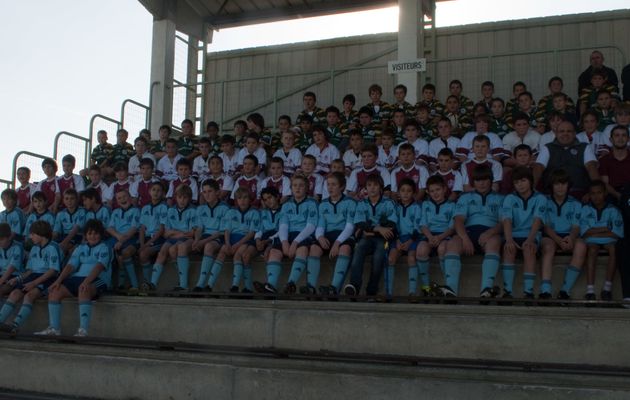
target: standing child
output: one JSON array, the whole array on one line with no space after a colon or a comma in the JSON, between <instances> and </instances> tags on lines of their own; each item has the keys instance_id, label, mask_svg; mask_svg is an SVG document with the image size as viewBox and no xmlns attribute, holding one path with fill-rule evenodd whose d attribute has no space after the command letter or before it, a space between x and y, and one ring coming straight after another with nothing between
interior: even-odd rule
<instances>
[{"instance_id":1,"label":"standing child","mask_svg":"<svg viewBox=\"0 0 630 400\"><path fill-rule=\"evenodd\" d=\"M9 280L8 284L14 288L0 310L0 331L15 333L32 312L33 303L45 293L48 288L54 281L61 267L62 254L57 244L52 241L52 227L46 221L35 221L31 227L30 233L31 239L34 245L29 254L25 272ZM11 324L4 323L13 312L19 300L24 300L17 315Z\"/></svg>"},{"instance_id":2,"label":"standing child","mask_svg":"<svg viewBox=\"0 0 630 400\"><path fill-rule=\"evenodd\" d=\"M489 131L494 133L498 135L501 139L508 133L510 129L505 115L505 105L503 99L499 98L494 98L491 103L490 114L491 117Z\"/></svg>"},{"instance_id":3,"label":"standing child","mask_svg":"<svg viewBox=\"0 0 630 400\"><path fill-rule=\"evenodd\" d=\"M423 139L419 138L419 130L417 122L413 120L408 120L405 125L405 132L406 142L402 143L409 143L414 147L415 151L415 155L416 163L421 164L426 164L428 160L429 147L427 141Z\"/></svg>"},{"instance_id":4,"label":"standing child","mask_svg":"<svg viewBox=\"0 0 630 400\"><path fill-rule=\"evenodd\" d=\"M381 100L382 94L382 87L377 84L372 84L368 89L368 93L370 98L370 102L367 105L363 107L369 110L371 115L371 121L374 125L376 129L381 130L385 127L390 117L389 113L390 109L389 104ZM377 142L376 145L380 144L378 138L376 138ZM359 111L359 116L361 120L361 111Z\"/></svg>"},{"instance_id":5,"label":"standing child","mask_svg":"<svg viewBox=\"0 0 630 400\"><path fill-rule=\"evenodd\" d=\"M425 84L422 88L422 99L415 105L416 109L422 105L426 105L429 109L429 114L431 119L436 120L441 117L444 111L444 106L439 100L435 98L436 90L435 86L432 84Z\"/></svg>"},{"instance_id":6,"label":"standing child","mask_svg":"<svg viewBox=\"0 0 630 400\"><path fill-rule=\"evenodd\" d=\"M331 171L329 175L335 172L339 172L345 176L345 165L342 159L335 159L331 164ZM328 189L327 184L323 184L322 187L322 200L328 199L330 196ZM345 188L345 179L344 181L344 190Z\"/></svg>"},{"instance_id":7,"label":"standing child","mask_svg":"<svg viewBox=\"0 0 630 400\"><path fill-rule=\"evenodd\" d=\"M380 135L381 131L376 128L373 122L373 111L368 107L362 107L359 111L359 124L358 128L362 136L365 143L373 143L380 144Z\"/></svg>"},{"instance_id":8,"label":"standing child","mask_svg":"<svg viewBox=\"0 0 630 400\"><path fill-rule=\"evenodd\" d=\"M444 295L450 297L458 295L455 283L459 281L459 270L455 268L447 270L445 256L448 243L454 232L453 223L453 216L455 209L455 203L449 201L446 197L447 186L443 178L437 174L427 179L428 200L422 203L420 230L423 235L417 247L416 255L416 270L410 269L410 282L418 280L418 273L422 284L421 289L424 296L429 294L430 283L429 266L431 256L438 256L440 265L445 276L446 285L441 289ZM415 294L415 290L410 290L410 294Z\"/></svg>"},{"instance_id":9,"label":"standing child","mask_svg":"<svg viewBox=\"0 0 630 400\"><path fill-rule=\"evenodd\" d=\"M461 107L458 97L453 95L451 95L447 98L444 113L444 117L449 119L451 123L453 135L459 138L463 137L464 134L469 131L472 125L471 115L467 111L466 107Z\"/></svg>"},{"instance_id":10,"label":"standing child","mask_svg":"<svg viewBox=\"0 0 630 400\"><path fill-rule=\"evenodd\" d=\"M227 218L230 207L220 200L220 188L219 183L213 180L207 180L202 183L202 195L204 199L204 204L196 208L196 227L194 240L192 244L192 251L203 253L199 279L192 292L212 291L224 262L224 258L216 257L224 242L224 233L227 221Z\"/></svg>"},{"instance_id":11,"label":"standing child","mask_svg":"<svg viewBox=\"0 0 630 400\"><path fill-rule=\"evenodd\" d=\"M532 170L521 166L514 168L512 176L515 192L506 196L502 206L501 215L505 240L503 251L503 262L502 271L504 282L504 291L503 298L513 298L513 283L515 275L515 262L518 251L522 251L524 261L523 272L523 294L525 298L530 299L534 298L533 289L536 277L535 269L536 265L536 255L541 239L540 231L545 217L546 207L546 200L545 196L534 191Z\"/></svg>"},{"instance_id":12,"label":"standing child","mask_svg":"<svg viewBox=\"0 0 630 400\"><path fill-rule=\"evenodd\" d=\"M171 207L174 204L173 197L176 190L179 186L183 185L190 186L192 193L192 202L196 203L198 199L198 188L196 180L190 176L191 172L191 162L187 159L180 159L177 163L177 178L171 181L170 180L168 191L166 196L167 202Z\"/></svg>"},{"instance_id":13,"label":"standing child","mask_svg":"<svg viewBox=\"0 0 630 400\"><path fill-rule=\"evenodd\" d=\"M595 264L599 252L602 248L608 252L608 260L605 279L600 296L603 301L612 301L612 284L616 271L616 242L624 236L624 225L620 210L607 201L607 192L605 183L599 180L593 180L589 187L590 203L584 206L581 213L582 217L581 234L588 248L587 259L587 281L586 300L597 300L594 289L595 277Z\"/></svg>"},{"instance_id":14,"label":"standing child","mask_svg":"<svg viewBox=\"0 0 630 400\"><path fill-rule=\"evenodd\" d=\"M46 178L38 183L36 186L35 191L42 191L46 196L50 211L55 215L61 202L61 195L56 175L57 169L57 164L52 158L47 158L42 161L41 166Z\"/></svg>"},{"instance_id":15,"label":"standing child","mask_svg":"<svg viewBox=\"0 0 630 400\"><path fill-rule=\"evenodd\" d=\"M70 255L74 247L82 242L83 238L82 234L85 223L85 210L79 205L79 195L75 189L69 188L64 192L63 199L64 209L59 212L56 216L53 231L53 237L63 252L64 256Z\"/></svg>"},{"instance_id":16,"label":"standing child","mask_svg":"<svg viewBox=\"0 0 630 400\"><path fill-rule=\"evenodd\" d=\"M35 190L35 184L29 182L31 173L30 169L26 167L19 167L16 172L18 183L19 181L20 185L17 189L16 188L18 201L17 202L19 208L25 213L29 212L31 203L31 197Z\"/></svg>"},{"instance_id":17,"label":"standing child","mask_svg":"<svg viewBox=\"0 0 630 400\"><path fill-rule=\"evenodd\" d=\"M111 251L103 240L105 232L102 222L95 220L91 220L86 223L86 241L73 251L72 256L55 281L50 285L48 297L49 327L35 334L40 335L50 335L57 336L61 334L61 301L66 298L77 297L79 304L79 328L74 336L83 337L87 336L92 313L92 301L111 286Z\"/></svg>"},{"instance_id":18,"label":"standing child","mask_svg":"<svg viewBox=\"0 0 630 400\"><path fill-rule=\"evenodd\" d=\"M475 117L475 121L474 130L467 133L462 137L460 144L456 152L462 162L466 161L466 159L473 158L473 142L476 137L483 136L488 137L490 144L489 150L492 158L500 162L503 157L504 153L503 143L497 135L488 131L490 119L486 114Z\"/></svg>"},{"instance_id":19,"label":"standing child","mask_svg":"<svg viewBox=\"0 0 630 400\"><path fill-rule=\"evenodd\" d=\"M13 286L8 283L11 279L18 276L24 272L23 264L24 262L24 250L22 244L16 241L12 238L12 234L10 226L6 223L0 223L0 296L4 297L13 290Z\"/></svg>"},{"instance_id":20,"label":"standing child","mask_svg":"<svg viewBox=\"0 0 630 400\"><path fill-rule=\"evenodd\" d=\"M299 149L295 148L295 134L292 129L282 133L281 140L283 146L273 154L273 158L277 157L282 159L284 163L284 174L288 177L292 176L300 166L302 161L302 154Z\"/></svg>"},{"instance_id":21,"label":"standing child","mask_svg":"<svg viewBox=\"0 0 630 400\"><path fill-rule=\"evenodd\" d=\"M25 216L21 208L18 207L18 196L16 191L12 189L4 189L0 196L2 203L5 209L0 212L0 223L8 223L12 232L11 238L19 241L23 240L22 234L24 229L25 221Z\"/></svg>"},{"instance_id":22,"label":"standing child","mask_svg":"<svg viewBox=\"0 0 630 400\"><path fill-rule=\"evenodd\" d=\"M143 282L140 287L140 290L145 293L156 288L150 286L150 281L153 267L152 262L154 257L165 242L164 236L168 207L164 201L164 188L161 182L152 182L149 189L150 202L142 207L140 211L138 242L138 256L143 274Z\"/></svg>"},{"instance_id":23,"label":"standing child","mask_svg":"<svg viewBox=\"0 0 630 400\"><path fill-rule=\"evenodd\" d=\"M107 242L108 246L113 249L114 254L119 270L119 276L118 288L122 290L125 289L124 283L125 271L130 283L128 294L137 294L139 286L133 258L137 251L138 247L138 241L137 234L139 227L140 214L138 208L134 207L131 202L131 198L128 191L124 190L117 193L116 197L119 207L112 212L109 223L107 227L107 232L110 236Z\"/></svg>"}]
</instances>

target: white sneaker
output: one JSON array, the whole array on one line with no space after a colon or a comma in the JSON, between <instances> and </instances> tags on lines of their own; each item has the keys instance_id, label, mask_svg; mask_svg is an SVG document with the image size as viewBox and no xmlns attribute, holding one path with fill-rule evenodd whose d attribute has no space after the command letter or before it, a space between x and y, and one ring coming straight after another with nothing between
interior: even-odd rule
<instances>
[{"instance_id":1,"label":"white sneaker","mask_svg":"<svg viewBox=\"0 0 630 400\"><path fill-rule=\"evenodd\" d=\"M41 331L33 333L35 334L33 335L46 336L60 336L61 334L60 330L58 330L49 326L45 329Z\"/></svg>"},{"instance_id":2,"label":"white sneaker","mask_svg":"<svg viewBox=\"0 0 630 400\"><path fill-rule=\"evenodd\" d=\"M77 332L74 335L74 337L87 337L88 335L88 331L83 328L78 328Z\"/></svg>"},{"instance_id":3,"label":"white sneaker","mask_svg":"<svg viewBox=\"0 0 630 400\"><path fill-rule=\"evenodd\" d=\"M630 309L630 298L623 298L622 302L622 306L627 309Z\"/></svg>"}]
</instances>

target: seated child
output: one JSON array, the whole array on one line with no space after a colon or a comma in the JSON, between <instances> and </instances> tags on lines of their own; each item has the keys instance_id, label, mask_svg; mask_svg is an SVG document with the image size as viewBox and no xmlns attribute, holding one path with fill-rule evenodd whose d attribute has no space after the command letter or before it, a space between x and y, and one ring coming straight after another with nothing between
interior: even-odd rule
<instances>
[{"instance_id":1,"label":"seated child","mask_svg":"<svg viewBox=\"0 0 630 400\"><path fill-rule=\"evenodd\" d=\"M463 190L463 179L461 173L454 169L455 160L454 155L451 149L447 147L440 149L437 155L437 169L433 175L438 175L442 177L446 183L447 189L446 197L451 201L455 202Z\"/></svg>"},{"instance_id":2,"label":"seated child","mask_svg":"<svg viewBox=\"0 0 630 400\"><path fill-rule=\"evenodd\" d=\"M382 144L378 146L378 150L377 165L386 168L390 173L397 163L398 159L398 146L394 145L394 132L390 127L384 130L382 137Z\"/></svg>"},{"instance_id":3,"label":"seated child","mask_svg":"<svg viewBox=\"0 0 630 400\"><path fill-rule=\"evenodd\" d=\"M365 198L367 194L366 186L367 178L372 175L379 175L384 183L384 192L387 197L391 191L390 174L386 169L377 165L376 162L378 155L378 149L376 145L372 144L366 144L361 152L362 166L363 167L353 170L349 177L346 189L346 193L356 200L361 200Z\"/></svg>"},{"instance_id":4,"label":"seated child","mask_svg":"<svg viewBox=\"0 0 630 400\"><path fill-rule=\"evenodd\" d=\"M218 183L220 188L220 200L227 200L233 189L234 185L233 179L228 175L224 173L223 168L223 161L221 157L215 155L210 158L209 165L209 174L208 179L212 179Z\"/></svg>"},{"instance_id":5,"label":"seated child","mask_svg":"<svg viewBox=\"0 0 630 400\"><path fill-rule=\"evenodd\" d=\"M84 191L85 184L83 178L77 174L72 173L76 164L76 160L74 156L68 154L63 157L62 161L62 165L63 175L57 178L61 197L67 189L72 188L79 192Z\"/></svg>"},{"instance_id":6,"label":"seated child","mask_svg":"<svg viewBox=\"0 0 630 400\"><path fill-rule=\"evenodd\" d=\"M155 289L155 287L151 287L150 283L153 267L152 261L159 251L161 247L165 242L164 236L168 207L164 200L164 188L162 182L152 182L149 189L150 202L142 207L140 211L138 237L138 256L143 275L143 282L140 287L140 291L144 293Z\"/></svg>"},{"instance_id":7,"label":"seated child","mask_svg":"<svg viewBox=\"0 0 630 400\"><path fill-rule=\"evenodd\" d=\"M155 157L148 151L148 145L145 139L141 137L139 137L134 140L134 142L136 153L130 158L128 166L128 173L131 180L134 181L138 180L141 174L141 163L144 159L148 159L152 161L155 166L156 161Z\"/></svg>"},{"instance_id":8,"label":"seated child","mask_svg":"<svg viewBox=\"0 0 630 400\"><path fill-rule=\"evenodd\" d=\"M230 197L232 201L236 201L236 191L242 188L246 190L249 194L250 199L250 203L256 207L259 205L258 194L260 183L258 175L258 159L253 155L247 155L244 159L242 167L242 173L235 181L233 189Z\"/></svg>"},{"instance_id":9,"label":"seated child","mask_svg":"<svg viewBox=\"0 0 630 400\"><path fill-rule=\"evenodd\" d=\"M415 152L413 146L408 143L402 143L399 147L399 165L391 172L391 193L392 199L398 199L399 184L406 179L411 179L416 185L414 192L415 199L420 200L424 195L427 180L429 176L427 169L423 166L417 165L415 162Z\"/></svg>"},{"instance_id":10,"label":"seated child","mask_svg":"<svg viewBox=\"0 0 630 400\"><path fill-rule=\"evenodd\" d=\"M198 201L198 188L196 180L190 176L191 172L191 162L187 159L180 159L177 163L177 178L170 181L168 191L166 197L168 205L171 206L174 204L173 197L176 190L179 186L183 185L190 186L192 193L192 202L195 203Z\"/></svg>"},{"instance_id":11,"label":"seated child","mask_svg":"<svg viewBox=\"0 0 630 400\"><path fill-rule=\"evenodd\" d=\"M124 190L116 193L116 199L120 207L112 211L109 222L107 226L107 232L110 236L106 242L113 251L119 270L118 281L118 286L119 290L124 290L125 272L130 281L129 294L137 294L139 286L133 258L137 251L138 245L137 233L139 228L140 213L138 208L134 207L128 191Z\"/></svg>"},{"instance_id":12,"label":"seated child","mask_svg":"<svg viewBox=\"0 0 630 400\"><path fill-rule=\"evenodd\" d=\"M32 211L26 219L22 236L25 240L24 245L25 250L29 251L32 246L30 239L30 227L35 221L42 220L50 224L50 226L54 226L55 221L55 217L48 209L47 200L45 194L40 191L33 193L31 200L32 202Z\"/></svg>"},{"instance_id":13,"label":"seated child","mask_svg":"<svg viewBox=\"0 0 630 400\"><path fill-rule=\"evenodd\" d=\"M17 204L19 208L21 208L24 213L28 213L31 208L31 197L35 190L36 185L29 182L31 173L30 169L26 167L19 167L16 173L17 179L20 185L16 190L17 194Z\"/></svg>"},{"instance_id":14,"label":"seated child","mask_svg":"<svg viewBox=\"0 0 630 400\"><path fill-rule=\"evenodd\" d=\"M150 203L151 201L150 188L154 182L161 182L158 178L154 177L154 162L149 158L143 158L140 162L139 169L140 173L130 185L129 190L134 206L141 208Z\"/></svg>"},{"instance_id":15,"label":"seated child","mask_svg":"<svg viewBox=\"0 0 630 400\"><path fill-rule=\"evenodd\" d=\"M343 156L343 160L345 164L346 168L346 176L350 175L352 171L360 167L361 167L361 151L363 147L363 136L361 132L357 130L351 130L349 137L349 148L345 152Z\"/></svg>"},{"instance_id":16,"label":"seated child","mask_svg":"<svg viewBox=\"0 0 630 400\"><path fill-rule=\"evenodd\" d=\"M24 254L24 250L22 244L12 238L12 232L10 226L6 223L0 223L0 296L4 297L13 290L13 286L8 283L11 279L18 276L24 272L24 263L25 259Z\"/></svg>"},{"instance_id":17,"label":"seated child","mask_svg":"<svg viewBox=\"0 0 630 400\"><path fill-rule=\"evenodd\" d=\"M268 187L274 187L282 196L281 203L283 203L287 200L291 193L290 184L290 179L283 174L284 166L282 158L277 157L273 157L270 162L268 174L269 176L262 180L262 181L258 188L257 198L261 200L261 194L262 190Z\"/></svg>"},{"instance_id":18,"label":"seated child","mask_svg":"<svg viewBox=\"0 0 630 400\"><path fill-rule=\"evenodd\" d=\"M16 191L12 189L4 189L0 195L0 198L5 209L0 212L0 223L8 223L12 232L12 238L20 241L24 240L22 235L24 228L26 218L21 208L18 207L18 196Z\"/></svg>"},{"instance_id":19,"label":"seated child","mask_svg":"<svg viewBox=\"0 0 630 400\"><path fill-rule=\"evenodd\" d=\"M279 243L280 203L280 194L275 187L267 187L262 190L261 195L261 200L264 207L260 211L260 228L255 237L256 249L267 264L266 270L267 282L261 282L255 281L253 284L256 292L263 293L275 293L281 268L281 263L269 263L269 260L272 248Z\"/></svg>"},{"instance_id":20,"label":"seated child","mask_svg":"<svg viewBox=\"0 0 630 400\"><path fill-rule=\"evenodd\" d=\"M339 158L340 154L337 148L330 143L323 127L317 126L313 128L313 143L306 151L305 155L312 155L316 160L316 167L315 172L325 177L330 171L330 165L333 160Z\"/></svg>"},{"instance_id":21,"label":"seated child","mask_svg":"<svg viewBox=\"0 0 630 400\"><path fill-rule=\"evenodd\" d=\"M500 163L493 159L488 157L488 154L490 146L490 139L484 135L479 135L474 137L472 151L473 149L473 158L463 163L460 169L462 175L464 186L464 191L472 191L472 185L469 178L472 174L474 168L479 165L487 165L493 170L493 186L491 190L498 191L501 183L503 173L503 169Z\"/></svg>"},{"instance_id":22,"label":"seated child","mask_svg":"<svg viewBox=\"0 0 630 400\"><path fill-rule=\"evenodd\" d=\"M80 244L84 240L82 235L85 222L85 210L79 205L79 195L75 189L69 188L64 192L63 199L64 208L56 214L53 232L53 238L58 244L65 256L70 254L76 245Z\"/></svg>"},{"instance_id":23,"label":"seated child","mask_svg":"<svg viewBox=\"0 0 630 400\"><path fill-rule=\"evenodd\" d=\"M302 160L302 164L300 168L299 172L306 177L308 183L307 190L307 196L312 198L317 201L321 198L324 184L323 183L323 177L319 174L315 174L316 163L316 159L311 155L305 155Z\"/></svg>"},{"instance_id":24,"label":"seated child","mask_svg":"<svg viewBox=\"0 0 630 400\"><path fill-rule=\"evenodd\" d=\"M128 177L128 173L126 165L122 163L116 163L113 168L116 179L109 187L106 194L103 197L104 202L113 210L119 207L117 200L117 193L124 191L129 191L131 186L131 181Z\"/></svg>"},{"instance_id":25,"label":"seated child","mask_svg":"<svg viewBox=\"0 0 630 400\"><path fill-rule=\"evenodd\" d=\"M57 164L52 158L48 158L43 160L41 166L46 178L38 183L35 188L35 191L42 191L46 196L50 211L55 215L61 202L61 194L56 176L57 168Z\"/></svg>"},{"instance_id":26,"label":"seated child","mask_svg":"<svg viewBox=\"0 0 630 400\"><path fill-rule=\"evenodd\" d=\"M156 175L164 181L169 182L173 180L177 179L177 162L184 157L178 153L177 141L174 139L167 139L165 146L165 156L162 157L157 164L156 171Z\"/></svg>"}]
</instances>

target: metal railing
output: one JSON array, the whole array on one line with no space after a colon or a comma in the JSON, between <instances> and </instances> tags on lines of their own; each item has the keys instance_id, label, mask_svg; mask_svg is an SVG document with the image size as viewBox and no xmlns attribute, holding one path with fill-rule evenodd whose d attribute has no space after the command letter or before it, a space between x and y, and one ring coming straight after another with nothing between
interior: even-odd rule
<instances>
[{"instance_id":1,"label":"metal railing","mask_svg":"<svg viewBox=\"0 0 630 400\"><path fill-rule=\"evenodd\" d=\"M17 178L18 162L21 156L28 156L37 159L41 159L42 161L52 157L28 151L21 151L15 154L13 159L12 170L12 175L13 187L17 187ZM32 172L35 172L34 168L30 168Z\"/></svg>"},{"instance_id":2,"label":"metal railing","mask_svg":"<svg viewBox=\"0 0 630 400\"><path fill-rule=\"evenodd\" d=\"M149 113L150 107L131 99L125 99L122 103L121 108L120 123L122 127L126 129L126 115L128 111L128 105L133 105L143 110L144 110L144 121L143 128L149 128L150 124L150 115Z\"/></svg>"},{"instance_id":3,"label":"metal railing","mask_svg":"<svg viewBox=\"0 0 630 400\"><path fill-rule=\"evenodd\" d=\"M95 122L100 119L101 120L106 121L110 123L116 124L117 127L116 130L121 129L122 126L121 121L116 120L110 117L100 114L94 114L90 120L89 131L89 138L88 136L89 143L88 150L90 155L94 144L95 126Z\"/></svg>"},{"instance_id":4,"label":"metal railing","mask_svg":"<svg viewBox=\"0 0 630 400\"><path fill-rule=\"evenodd\" d=\"M59 152L60 145L59 144L61 138L67 137L78 141L82 143L83 147L83 168L87 168L89 164L90 153L89 149L89 145L90 141L89 139L79 135L65 131L61 131L55 136L53 148L53 159L58 160L60 155ZM64 151L62 153L72 154L72 152ZM75 157L79 155L76 153Z\"/></svg>"}]
</instances>

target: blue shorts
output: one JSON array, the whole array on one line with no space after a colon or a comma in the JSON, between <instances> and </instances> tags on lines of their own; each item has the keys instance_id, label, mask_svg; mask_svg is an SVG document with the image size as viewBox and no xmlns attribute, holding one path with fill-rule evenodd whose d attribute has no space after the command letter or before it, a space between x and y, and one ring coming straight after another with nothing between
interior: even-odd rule
<instances>
[{"instance_id":1,"label":"blue shorts","mask_svg":"<svg viewBox=\"0 0 630 400\"><path fill-rule=\"evenodd\" d=\"M15 289L23 289L25 285L26 284L31 282L37 279L43 275L45 275L42 273L32 273L22 281L22 283L15 286ZM42 292L45 292L51 284L55 282L56 278L55 276L54 276L41 283L36 287Z\"/></svg>"},{"instance_id":2,"label":"blue shorts","mask_svg":"<svg viewBox=\"0 0 630 400\"><path fill-rule=\"evenodd\" d=\"M311 235L299 243L298 244L298 248L306 246L307 247L314 243L315 241L314 237ZM288 236L288 240L289 244L291 244L299 234L301 232L290 232ZM276 244L274 240L274 243L273 248L282 251L282 243L279 239Z\"/></svg>"},{"instance_id":3,"label":"blue shorts","mask_svg":"<svg viewBox=\"0 0 630 400\"><path fill-rule=\"evenodd\" d=\"M438 256L438 255L437 251L438 247L435 247L431 249L431 251L428 257L433 257ZM418 244L421 242L428 242L428 238L425 238L427 237L423 235L421 239L419 240ZM440 232L431 232L432 235L438 235L443 234ZM447 237L443 239L443 241L447 241L450 240L450 237Z\"/></svg>"},{"instance_id":4,"label":"blue shorts","mask_svg":"<svg viewBox=\"0 0 630 400\"><path fill-rule=\"evenodd\" d=\"M138 240L137 236L133 235L135 236L123 242L119 250L117 251L122 251L126 249L127 247L131 246L138 247ZM104 242L109 246L112 250L118 241L116 238L112 237L109 238Z\"/></svg>"},{"instance_id":5,"label":"blue shorts","mask_svg":"<svg viewBox=\"0 0 630 400\"><path fill-rule=\"evenodd\" d=\"M617 241L617 239L611 238L603 238L597 237L599 238L590 237L592 238L586 238L585 241L586 244L595 245L602 245L615 244Z\"/></svg>"},{"instance_id":6,"label":"blue shorts","mask_svg":"<svg viewBox=\"0 0 630 400\"><path fill-rule=\"evenodd\" d=\"M164 237L161 236L156 240L150 248L151 250L158 251L160 250L165 241Z\"/></svg>"},{"instance_id":7,"label":"blue shorts","mask_svg":"<svg viewBox=\"0 0 630 400\"><path fill-rule=\"evenodd\" d=\"M82 235L80 234L76 234L70 241L71 244L76 245L81 243L83 239ZM67 238L68 235L66 234L61 234L54 240L58 243L60 243Z\"/></svg>"},{"instance_id":8,"label":"blue shorts","mask_svg":"<svg viewBox=\"0 0 630 400\"><path fill-rule=\"evenodd\" d=\"M220 235L212 240L211 242L215 242L219 244L219 245L223 245L225 243L224 236L225 235ZM204 240L212 236L214 234L202 234L201 238L199 239Z\"/></svg>"},{"instance_id":9,"label":"blue shorts","mask_svg":"<svg viewBox=\"0 0 630 400\"><path fill-rule=\"evenodd\" d=\"M479 244L479 237L485 232L491 228L483 225L471 225L473 226L466 227L466 231L470 239L473 244L476 254L484 254L485 252L484 248Z\"/></svg>"},{"instance_id":10,"label":"blue shorts","mask_svg":"<svg viewBox=\"0 0 630 400\"><path fill-rule=\"evenodd\" d=\"M174 239L170 238L172 239L166 239L165 243L167 243L171 245L174 245L185 242L190 239L186 238L184 238Z\"/></svg>"},{"instance_id":11,"label":"blue shorts","mask_svg":"<svg viewBox=\"0 0 630 400\"><path fill-rule=\"evenodd\" d=\"M519 246L523 247L522 246L522 245L527 239L526 237L522 238L513 237L514 242ZM537 250L540 244L538 240L536 239L535 238L535 243Z\"/></svg>"},{"instance_id":12,"label":"blue shorts","mask_svg":"<svg viewBox=\"0 0 630 400\"><path fill-rule=\"evenodd\" d=\"M335 230L333 231L325 232L323 236L330 242L330 243L331 248L341 233L343 231L339 230ZM351 247L353 247L354 246L356 242L353 236L350 236L349 238L344 241L341 245L347 245ZM314 244L318 245L321 249L321 247L318 240L314 240L313 244Z\"/></svg>"},{"instance_id":13,"label":"blue shorts","mask_svg":"<svg viewBox=\"0 0 630 400\"><path fill-rule=\"evenodd\" d=\"M73 296L78 297L79 287L84 282L85 277L72 277L65 279L62 283L68 290ZM107 286L100 278L96 278L92 283L96 288L96 294L97 296L101 294L107 290Z\"/></svg>"},{"instance_id":14,"label":"blue shorts","mask_svg":"<svg viewBox=\"0 0 630 400\"><path fill-rule=\"evenodd\" d=\"M242 239L245 235L235 233L231 233L230 236L230 245L233 245ZM255 245L255 239L252 238L244 243L246 245L256 246Z\"/></svg>"},{"instance_id":15,"label":"blue shorts","mask_svg":"<svg viewBox=\"0 0 630 400\"><path fill-rule=\"evenodd\" d=\"M402 243L404 243L411 239L413 241L412 242L409 246L407 252L413 252L416 250L420 240L415 239L414 240L413 235L403 235L397 240L392 240L389 245L390 249L396 249L398 241Z\"/></svg>"}]
</instances>

